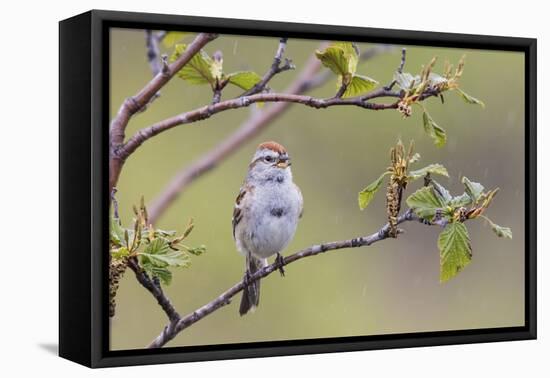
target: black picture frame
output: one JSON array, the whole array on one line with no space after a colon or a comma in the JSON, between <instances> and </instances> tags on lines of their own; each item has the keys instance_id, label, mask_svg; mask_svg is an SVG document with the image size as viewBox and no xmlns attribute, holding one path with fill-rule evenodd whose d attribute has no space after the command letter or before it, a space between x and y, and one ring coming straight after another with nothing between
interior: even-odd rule
<instances>
[{"instance_id":1,"label":"black picture frame","mask_svg":"<svg viewBox=\"0 0 550 378\"><path fill-rule=\"evenodd\" d=\"M59 302L59 356L90 367L100 367L288 355L334 352L532 339L536 338L536 76L537 47L536 39L335 26L214 18L93 10L60 22L59 89L60 149ZM525 323L523 327L500 328L322 339L183 347L147 350L108 351L108 281L107 246L109 202L108 181L109 70L108 61L109 42L107 32L109 27L218 32L216 33L264 36L282 36L316 39L365 41L369 42L516 51L525 53L525 165L526 211L525 236Z\"/></svg>"}]
</instances>

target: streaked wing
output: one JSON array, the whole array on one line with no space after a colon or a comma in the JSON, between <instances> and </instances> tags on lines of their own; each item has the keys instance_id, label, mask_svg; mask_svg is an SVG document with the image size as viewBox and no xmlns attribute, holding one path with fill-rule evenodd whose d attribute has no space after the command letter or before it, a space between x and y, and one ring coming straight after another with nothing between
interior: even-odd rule
<instances>
[{"instance_id":1,"label":"streaked wing","mask_svg":"<svg viewBox=\"0 0 550 378\"><path fill-rule=\"evenodd\" d=\"M299 218L302 218L303 212L303 197L300 189L294 182L294 185L299 195L300 199L300 209Z\"/></svg>"},{"instance_id":2,"label":"streaked wing","mask_svg":"<svg viewBox=\"0 0 550 378\"><path fill-rule=\"evenodd\" d=\"M243 201L247 193L249 193L252 189L252 187L248 185L241 187L240 191L237 197L236 198L234 207L233 212L232 222L233 232L233 236L235 239L235 229L241 220L243 215L242 213L243 207Z\"/></svg>"}]
</instances>

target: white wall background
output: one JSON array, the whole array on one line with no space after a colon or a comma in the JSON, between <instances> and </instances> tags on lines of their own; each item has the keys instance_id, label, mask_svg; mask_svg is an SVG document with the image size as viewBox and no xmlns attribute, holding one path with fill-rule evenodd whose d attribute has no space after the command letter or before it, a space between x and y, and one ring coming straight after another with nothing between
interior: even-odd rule
<instances>
[{"instance_id":1,"label":"white wall background","mask_svg":"<svg viewBox=\"0 0 550 378\"><path fill-rule=\"evenodd\" d=\"M544 2L527 0L512 3L463 0L452 2L436 0L418 2L401 0L383 1L352 1L334 2L283 0L268 1L222 0L197 1L81 0L60 5L53 2L23 1L3 1L0 41L0 131L0 281L0 373L5 377L41 375L122 377L205 376L241 377L260 374L264 377L288 377L306 374L310 376L365 376L450 377L481 376L516 377L531 373L535 376L547 376L550 329L546 321L549 311L548 291L550 270L546 255L548 244L542 236L550 221L540 216L550 212L549 203L539 199L539 340L531 341L333 354L110 369L92 371L56 357L57 332L58 116L58 21L93 8L119 10L361 26L530 37L538 38L539 198L545 193L550 183L545 167L550 164L546 149L550 136L546 127L548 96L542 89L550 87L548 49L550 33ZM29 217L29 208L34 215Z\"/></svg>"}]
</instances>

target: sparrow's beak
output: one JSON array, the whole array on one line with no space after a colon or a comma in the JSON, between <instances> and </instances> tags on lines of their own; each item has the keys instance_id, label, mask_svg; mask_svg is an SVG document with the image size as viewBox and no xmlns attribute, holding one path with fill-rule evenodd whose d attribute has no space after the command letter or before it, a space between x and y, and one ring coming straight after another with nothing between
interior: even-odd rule
<instances>
[{"instance_id":1,"label":"sparrow's beak","mask_svg":"<svg viewBox=\"0 0 550 378\"><path fill-rule=\"evenodd\" d=\"M291 163L289 159L280 159L276 166L279 168L283 168L283 169L288 167L292 164Z\"/></svg>"}]
</instances>

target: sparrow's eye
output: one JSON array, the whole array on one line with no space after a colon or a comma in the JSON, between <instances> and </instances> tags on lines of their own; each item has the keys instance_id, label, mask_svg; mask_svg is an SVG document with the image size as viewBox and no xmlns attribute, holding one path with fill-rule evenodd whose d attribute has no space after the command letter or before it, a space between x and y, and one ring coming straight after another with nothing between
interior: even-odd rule
<instances>
[{"instance_id":1,"label":"sparrow's eye","mask_svg":"<svg viewBox=\"0 0 550 378\"><path fill-rule=\"evenodd\" d=\"M269 163L274 161L274 158L270 156L266 156L264 159L265 161Z\"/></svg>"}]
</instances>

